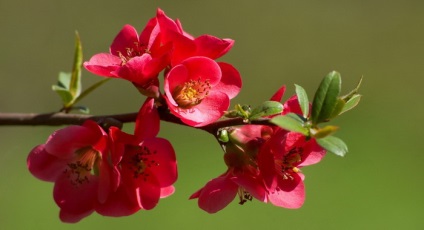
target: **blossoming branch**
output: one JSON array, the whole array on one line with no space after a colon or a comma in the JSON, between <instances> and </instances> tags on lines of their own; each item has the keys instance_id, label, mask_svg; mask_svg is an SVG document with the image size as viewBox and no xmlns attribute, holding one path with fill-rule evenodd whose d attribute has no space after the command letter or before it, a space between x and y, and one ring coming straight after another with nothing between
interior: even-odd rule
<instances>
[{"instance_id":1,"label":"blossoming branch","mask_svg":"<svg viewBox=\"0 0 424 230\"><path fill-rule=\"evenodd\" d=\"M177 155L171 143L166 139L158 136L161 120L206 131L215 137L222 150L226 170L207 182L189 197L197 201L199 207L209 213L219 212L235 199L241 204L254 200L285 208L300 208L305 202L304 175L301 168L320 162L328 151L343 157L347 152L347 146L343 141L333 135L339 128L326 123L355 107L362 97L357 93L361 82L348 94L341 96L341 78L338 72L333 71L325 76L310 102L306 92L300 85L295 85L296 94L281 102L286 89L284 85L264 99L263 103L256 107L239 104L230 107L231 99L237 96L242 87L242 76L232 64L216 60L231 50L235 42L231 39L223 39L210 35L193 36L184 30L180 21L171 19L159 8L156 16L150 19L140 33L131 25L125 25L113 40L108 52L93 55L88 61L83 61L80 39L77 33L73 68L71 73L60 73L58 84L51 87L61 98L63 105L59 112L42 114L10 114L0 113L0 125L70 125L53 132L45 142L34 147L27 158L28 170L38 179L54 183L53 198L60 210L59 217L64 222L75 223L95 212L101 215L117 217L131 215L141 210L155 209L161 199L172 195L175 190L174 184L178 178ZM139 111L131 114L95 115L70 113L76 110L88 114L88 108L78 105L79 101L112 78L128 81L146 98ZM104 78L95 84L82 91L81 74L83 67L90 72ZM134 132L126 133L120 129L128 122L135 122Z\"/></svg>"}]
</instances>

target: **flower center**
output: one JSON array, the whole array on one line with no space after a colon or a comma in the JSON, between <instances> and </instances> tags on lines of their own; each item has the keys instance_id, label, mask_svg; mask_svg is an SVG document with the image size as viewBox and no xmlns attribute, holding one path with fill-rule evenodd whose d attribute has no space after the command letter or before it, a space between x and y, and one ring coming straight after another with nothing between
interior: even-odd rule
<instances>
[{"instance_id":1,"label":"flower center","mask_svg":"<svg viewBox=\"0 0 424 230\"><path fill-rule=\"evenodd\" d=\"M198 79L197 81L195 80L191 80L183 84L176 87L173 92L172 95L179 107L186 109L192 108L194 106L198 105L203 99L207 97L211 88L209 81L210 80L201 81L203 80Z\"/></svg>"},{"instance_id":2,"label":"flower center","mask_svg":"<svg viewBox=\"0 0 424 230\"><path fill-rule=\"evenodd\" d=\"M76 157L73 161L67 164L68 168L66 168L64 172L66 173L72 184L76 186L80 185L84 183L88 183L89 181L88 175L90 175L93 171L93 174L97 174L95 164L101 157L99 152L90 146L86 146L77 150L75 153Z\"/></svg>"},{"instance_id":3,"label":"flower center","mask_svg":"<svg viewBox=\"0 0 424 230\"><path fill-rule=\"evenodd\" d=\"M122 62L121 65L124 65L130 60L134 57L143 55L145 53L149 53L149 52L146 46L137 42L134 42L134 46L132 47L128 47L127 46L126 51L124 54L120 52L118 52L118 54Z\"/></svg>"},{"instance_id":4,"label":"flower center","mask_svg":"<svg viewBox=\"0 0 424 230\"><path fill-rule=\"evenodd\" d=\"M155 151L150 151L151 150L147 147L145 146L141 147L135 147L136 152L129 156L129 158L126 162L128 167L131 171L135 179L142 177L146 182L148 175L149 177L149 172L145 169L147 169L153 166L159 166L159 163L153 159L150 159L151 156L157 154L157 152Z\"/></svg>"},{"instance_id":5,"label":"flower center","mask_svg":"<svg viewBox=\"0 0 424 230\"><path fill-rule=\"evenodd\" d=\"M293 180L293 175L292 177L291 173L296 173L300 172L299 168L295 167L302 161L301 157L303 152L303 148L299 147L294 147L285 155L281 161L277 161L277 166L278 164L281 169L281 175L284 179L288 179Z\"/></svg>"}]
</instances>

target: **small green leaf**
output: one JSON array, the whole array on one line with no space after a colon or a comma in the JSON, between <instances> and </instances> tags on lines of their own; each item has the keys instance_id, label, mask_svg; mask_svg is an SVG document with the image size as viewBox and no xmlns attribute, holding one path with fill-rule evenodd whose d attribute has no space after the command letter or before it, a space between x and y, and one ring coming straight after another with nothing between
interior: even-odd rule
<instances>
[{"instance_id":1,"label":"small green leaf","mask_svg":"<svg viewBox=\"0 0 424 230\"><path fill-rule=\"evenodd\" d=\"M277 125L278 126L289 131L291 131L301 133L306 136L309 136L309 132L308 129L303 126L303 122L300 121L302 120L298 120L290 116L284 115L280 116L277 116L271 119L270 122Z\"/></svg>"},{"instance_id":2,"label":"small green leaf","mask_svg":"<svg viewBox=\"0 0 424 230\"><path fill-rule=\"evenodd\" d=\"M65 89L69 90L70 81L71 77L71 73L67 72L59 72L58 80L58 84L56 85L63 87Z\"/></svg>"},{"instance_id":3,"label":"small green leaf","mask_svg":"<svg viewBox=\"0 0 424 230\"><path fill-rule=\"evenodd\" d=\"M300 86L296 84L295 85L295 89L299 104L301 108L303 115L304 118L307 118L309 114L309 102L307 94L305 90L305 89Z\"/></svg>"},{"instance_id":4,"label":"small green leaf","mask_svg":"<svg viewBox=\"0 0 424 230\"><path fill-rule=\"evenodd\" d=\"M257 107L252 110L249 116L249 119L252 120L267 116L278 114L280 114L283 110L283 106L280 102L272 101L266 101L261 104L261 105Z\"/></svg>"},{"instance_id":5,"label":"small green leaf","mask_svg":"<svg viewBox=\"0 0 424 230\"><path fill-rule=\"evenodd\" d=\"M74 63L73 64L72 74L69 85L69 90L71 94L74 98L77 98L81 92L82 85L81 84L81 70L83 59L82 48L80 38L78 32L76 32L75 45Z\"/></svg>"},{"instance_id":6,"label":"small green leaf","mask_svg":"<svg viewBox=\"0 0 424 230\"><path fill-rule=\"evenodd\" d=\"M361 98L361 95L357 94L353 96L345 103L345 104L341 112L339 113L342 114L343 114L343 113L352 109L357 106Z\"/></svg>"},{"instance_id":7,"label":"small green leaf","mask_svg":"<svg viewBox=\"0 0 424 230\"><path fill-rule=\"evenodd\" d=\"M341 78L339 72L334 71L325 76L315 94L312 106L312 116L311 114L312 123L315 124L326 121L331 115L337 103L338 98L341 88Z\"/></svg>"},{"instance_id":8,"label":"small green leaf","mask_svg":"<svg viewBox=\"0 0 424 230\"><path fill-rule=\"evenodd\" d=\"M327 137L319 139L316 139L317 143L323 148L330 152L343 157L348 152L348 148L344 142L340 139L336 137L332 136L327 136Z\"/></svg>"},{"instance_id":9,"label":"small green leaf","mask_svg":"<svg viewBox=\"0 0 424 230\"><path fill-rule=\"evenodd\" d=\"M71 94L70 94L68 90L58 85L53 85L52 88L53 92L54 91L61 97L62 101L63 104L67 104L73 100L73 98Z\"/></svg>"}]
</instances>

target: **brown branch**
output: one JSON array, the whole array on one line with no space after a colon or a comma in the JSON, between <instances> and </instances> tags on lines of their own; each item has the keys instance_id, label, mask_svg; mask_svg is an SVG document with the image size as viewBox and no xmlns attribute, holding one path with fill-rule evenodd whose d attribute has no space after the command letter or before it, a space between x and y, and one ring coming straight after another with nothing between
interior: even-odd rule
<instances>
[{"instance_id":1,"label":"brown branch","mask_svg":"<svg viewBox=\"0 0 424 230\"><path fill-rule=\"evenodd\" d=\"M95 121L107 127L116 126L122 128L123 123L135 122L138 113L117 114L111 115L103 115L99 116L79 114L70 114L59 112L57 113L46 113L42 114L30 113L0 113L0 126L49 126L72 125L81 125L85 120L90 119ZM217 131L221 128L246 124L242 118L231 118L220 120L206 126L197 128L208 132L216 136ZM166 111L159 109L160 119L171 123L188 126L178 118ZM263 119L257 120L250 122L253 124L272 125L269 121L269 119Z\"/></svg>"}]
</instances>

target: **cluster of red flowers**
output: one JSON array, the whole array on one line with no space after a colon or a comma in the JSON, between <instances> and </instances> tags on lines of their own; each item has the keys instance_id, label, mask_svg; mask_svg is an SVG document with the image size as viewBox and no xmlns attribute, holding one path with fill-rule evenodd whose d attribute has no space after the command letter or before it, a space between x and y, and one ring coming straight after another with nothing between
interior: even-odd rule
<instances>
[{"instance_id":1,"label":"cluster of red flowers","mask_svg":"<svg viewBox=\"0 0 424 230\"><path fill-rule=\"evenodd\" d=\"M191 196L191 199L198 198L199 207L210 213L214 213L224 208L238 195L240 205L254 198L265 203L270 202L274 205L287 208L298 208L302 206L305 198L305 194L303 181L304 177L300 170L301 167L317 163L325 156L326 151L318 145L314 138L308 139L302 134L288 131L276 126L254 125L244 125L244 126L229 128L229 141L225 146L224 160L228 168L225 173L210 181L202 188ZM302 113L296 96L292 96L284 105L284 110L282 114L294 113L298 114ZM284 85L272 96L271 100L280 102L285 90Z\"/></svg>"},{"instance_id":2,"label":"cluster of red flowers","mask_svg":"<svg viewBox=\"0 0 424 230\"><path fill-rule=\"evenodd\" d=\"M96 122L88 120L82 126L70 126L54 132L45 143L34 148L29 155L27 163L31 173L39 179L54 182L54 199L60 208L60 219L65 222L77 222L94 212L107 216L122 216L131 215L141 209L148 210L156 206L160 198L167 197L174 192L173 184L177 178L177 165L173 147L167 140L156 137L159 131L160 120L157 105L165 106L173 115L189 126L198 127L208 125L220 119L229 108L230 100L238 94L242 84L239 72L230 64L214 61L230 50L234 43L232 39L222 39L209 35L203 35L195 38L183 30L179 21L170 19L160 8L156 16L150 20L139 35L131 25L126 25L118 34L110 47L110 53L95 54L84 66L87 70L97 75L128 80L147 98L139 112L135 126L134 134L128 134L115 127L104 130ZM301 134L287 131L275 126L255 125L245 125L226 129L229 134L229 141L223 144L225 151L224 159L228 169L225 173L209 182L201 189L193 194L190 199L198 198L199 207L211 214L222 209L238 195L241 204L253 198L279 206L289 208L298 208L303 204L304 196L303 175L299 168L319 162L326 153L313 138L309 139ZM292 97L284 105L283 114L290 113L302 114L296 97ZM283 86L270 100L280 101L285 90ZM164 76L163 90L161 90L158 77L162 71Z\"/></svg>"}]
</instances>

